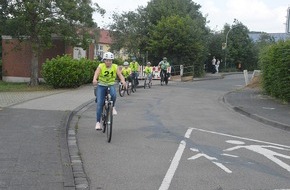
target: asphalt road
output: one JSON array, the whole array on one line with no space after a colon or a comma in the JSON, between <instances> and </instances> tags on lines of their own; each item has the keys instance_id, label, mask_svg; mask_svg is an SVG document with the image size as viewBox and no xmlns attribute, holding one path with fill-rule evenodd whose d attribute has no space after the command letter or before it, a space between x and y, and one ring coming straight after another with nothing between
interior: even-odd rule
<instances>
[{"instance_id":1,"label":"asphalt road","mask_svg":"<svg viewBox=\"0 0 290 190\"><path fill-rule=\"evenodd\" d=\"M170 189L197 190L264 189L275 190L290 189L290 132L286 131L263 124L233 111L222 100L223 95L244 85L243 75L228 75L224 79L216 80L200 81L184 83L180 82L169 82L169 86L154 86L150 89L140 89L130 96L118 97L117 104L118 115L114 117L114 125L112 142L107 144L105 134L94 130L95 120L95 105L93 104L79 116L77 127L77 136L80 153L91 189L114 190L165 190Z\"/></svg>"}]
</instances>

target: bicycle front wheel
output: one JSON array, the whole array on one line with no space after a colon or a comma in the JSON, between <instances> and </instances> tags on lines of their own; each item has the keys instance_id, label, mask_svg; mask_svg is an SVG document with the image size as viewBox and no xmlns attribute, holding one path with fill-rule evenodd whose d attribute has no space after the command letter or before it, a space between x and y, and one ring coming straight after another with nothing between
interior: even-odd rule
<instances>
[{"instance_id":1,"label":"bicycle front wheel","mask_svg":"<svg viewBox=\"0 0 290 190\"><path fill-rule=\"evenodd\" d=\"M152 84L152 80L149 80L148 87L151 88Z\"/></svg>"},{"instance_id":2,"label":"bicycle front wheel","mask_svg":"<svg viewBox=\"0 0 290 190\"><path fill-rule=\"evenodd\" d=\"M132 80L132 91L133 93L136 92L135 80Z\"/></svg>"},{"instance_id":3,"label":"bicycle front wheel","mask_svg":"<svg viewBox=\"0 0 290 190\"><path fill-rule=\"evenodd\" d=\"M129 82L127 86L127 94L130 95L132 91L132 83Z\"/></svg>"},{"instance_id":4,"label":"bicycle front wheel","mask_svg":"<svg viewBox=\"0 0 290 190\"><path fill-rule=\"evenodd\" d=\"M161 87L163 84L164 80L164 76L165 75L161 74L160 83L161 81Z\"/></svg>"},{"instance_id":5,"label":"bicycle front wheel","mask_svg":"<svg viewBox=\"0 0 290 190\"><path fill-rule=\"evenodd\" d=\"M119 85L119 94L122 98L123 97L125 93L125 89L124 89L123 85Z\"/></svg>"},{"instance_id":6,"label":"bicycle front wheel","mask_svg":"<svg viewBox=\"0 0 290 190\"><path fill-rule=\"evenodd\" d=\"M113 120L113 108L111 104L108 108L107 113L107 123L106 121L107 127L107 142L110 143L111 141L112 136Z\"/></svg>"},{"instance_id":7,"label":"bicycle front wheel","mask_svg":"<svg viewBox=\"0 0 290 190\"><path fill-rule=\"evenodd\" d=\"M165 79L165 84L168 85L168 76L166 76Z\"/></svg>"},{"instance_id":8,"label":"bicycle front wheel","mask_svg":"<svg viewBox=\"0 0 290 190\"><path fill-rule=\"evenodd\" d=\"M144 90L146 87L146 81L148 80L144 79Z\"/></svg>"}]
</instances>

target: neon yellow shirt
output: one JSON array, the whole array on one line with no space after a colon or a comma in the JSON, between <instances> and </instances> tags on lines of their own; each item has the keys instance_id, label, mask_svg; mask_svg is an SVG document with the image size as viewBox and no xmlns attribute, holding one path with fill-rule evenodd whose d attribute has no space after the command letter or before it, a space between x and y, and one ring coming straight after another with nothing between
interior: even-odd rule
<instances>
[{"instance_id":1,"label":"neon yellow shirt","mask_svg":"<svg viewBox=\"0 0 290 190\"><path fill-rule=\"evenodd\" d=\"M121 73L122 71L122 75L126 78L131 74L131 68L130 67L124 68L126 67L123 67Z\"/></svg>"},{"instance_id":2,"label":"neon yellow shirt","mask_svg":"<svg viewBox=\"0 0 290 190\"><path fill-rule=\"evenodd\" d=\"M117 71L118 67L116 64L112 64L110 68L107 68L105 64L106 63L102 63L97 66L101 68L101 70L100 74L98 78L99 84L103 86L107 86L114 85L116 78Z\"/></svg>"},{"instance_id":3,"label":"neon yellow shirt","mask_svg":"<svg viewBox=\"0 0 290 190\"><path fill-rule=\"evenodd\" d=\"M144 70L144 73L147 74L151 74L152 72L152 68L150 66L146 66Z\"/></svg>"},{"instance_id":4,"label":"neon yellow shirt","mask_svg":"<svg viewBox=\"0 0 290 190\"><path fill-rule=\"evenodd\" d=\"M166 70L169 66L170 68L170 66L169 62L165 61L162 61L158 64L160 65L162 70Z\"/></svg>"},{"instance_id":5,"label":"neon yellow shirt","mask_svg":"<svg viewBox=\"0 0 290 190\"><path fill-rule=\"evenodd\" d=\"M132 62L130 63L130 67L132 71L133 72L138 72L138 68L139 66L138 62L134 61L136 62Z\"/></svg>"}]
</instances>

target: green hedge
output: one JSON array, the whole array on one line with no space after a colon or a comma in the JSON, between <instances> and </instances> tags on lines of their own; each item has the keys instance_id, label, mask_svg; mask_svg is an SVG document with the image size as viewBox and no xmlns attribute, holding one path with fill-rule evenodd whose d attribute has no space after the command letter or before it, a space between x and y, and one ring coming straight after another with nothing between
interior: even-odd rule
<instances>
[{"instance_id":1,"label":"green hedge","mask_svg":"<svg viewBox=\"0 0 290 190\"><path fill-rule=\"evenodd\" d=\"M92 80L94 73L94 72L98 65L98 62L85 59L77 60L68 55L63 55L65 56L57 56L57 57L50 60L46 60L42 67L42 75L46 83L53 86L55 88L70 88L77 87L83 84L90 83Z\"/></svg>"},{"instance_id":2,"label":"green hedge","mask_svg":"<svg viewBox=\"0 0 290 190\"><path fill-rule=\"evenodd\" d=\"M286 41L281 41L264 49L260 56L260 64L262 71L262 82L263 88L265 92L272 96L287 102L290 102L290 40Z\"/></svg>"}]
</instances>

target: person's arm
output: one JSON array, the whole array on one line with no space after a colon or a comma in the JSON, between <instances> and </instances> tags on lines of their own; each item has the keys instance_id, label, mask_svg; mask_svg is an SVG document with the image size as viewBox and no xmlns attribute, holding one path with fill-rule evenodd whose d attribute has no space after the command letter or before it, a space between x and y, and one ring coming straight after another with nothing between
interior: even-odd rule
<instances>
[{"instance_id":1,"label":"person's arm","mask_svg":"<svg viewBox=\"0 0 290 190\"><path fill-rule=\"evenodd\" d=\"M121 82L125 87L126 85L125 78L124 77L120 71L121 70L117 70L117 74Z\"/></svg>"},{"instance_id":2,"label":"person's arm","mask_svg":"<svg viewBox=\"0 0 290 190\"><path fill-rule=\"evenodd\" d=\"M93 85L97 85L98 84L98 80L97 82L100 72L101 72L101 68L99 66L95 71L93 79L92 83L93 81Z\"/></svg>"}]
</instances>

